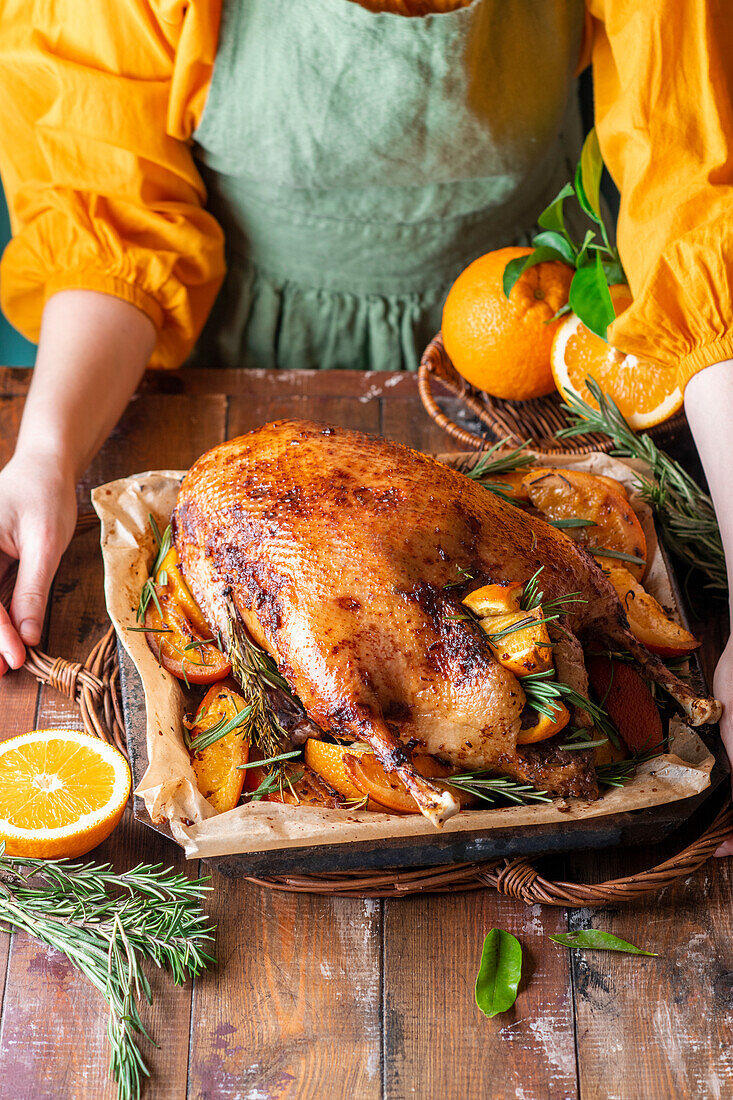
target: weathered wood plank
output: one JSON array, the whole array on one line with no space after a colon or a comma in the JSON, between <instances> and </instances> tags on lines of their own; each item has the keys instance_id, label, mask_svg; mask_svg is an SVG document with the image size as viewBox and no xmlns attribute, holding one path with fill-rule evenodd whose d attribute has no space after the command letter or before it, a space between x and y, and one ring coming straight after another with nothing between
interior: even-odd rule
<instances>
[{"instance_id":1,"label":"weathered wood plank","mask_svg":"<svg viewBox=\"0 0 733 1100\"><path fill-rule=\"evenodd\" d=\"M328 1097L357 1097L361 1100L381 1100L380 997L381 912L379 902L284 894L214 875L211 913L219 925L218 942L219 970L197 981L193 998L189 1091L190 1100L242 1100L246 1098L317 1100Z\"/></svg>"},{"instance_id":2,"label":"weathered wood plank","mask_svg":"<svg viewBox=\"0 0 733 1100\"><path fill-rule=\"evenodd\" d=\"M6 1071L0 1079L0 1096L36 1100L67 1095L84 1099L113 1098L117 1091L107 1079L108 1052L106 1007L96 991L60 956L22 935L13 938L0 1053ZM198 454L224 437L225 398L184 397L150 398L132 404L85 479L86 485L146 468L188 465ZM101 559L97 545L98 535L93 531L76 538L65 555L54 585L48 645L48 651L83 660L104 629L105 618ZM191 987L175 989L167 977L157 970L150 975L155 1001L144 1017L161 1048L157 1050L144 1041L145 1055L154 1078L146 1096L175 1099L186 1095L188 1037L190 1018ZM120 870L142 860L169 863L180 868L186 864L176 848L134 822L128 809L124 823L91 858L109 859ZM38 720L41 727L82 727L77 708L51 689L43 689Z\"/></svg>"},{"instance_id":3,"label":"weathered wood plank","mask_svg":"<svg viewBox=\"0 0 733 1100\"><path fill-rule=\"evenodd\" d=\"M571 988L568 960L546 939L550 933L567 929L563 911L525 905L486 891L460 895L427 897L385 903L385 958L384 981L385 1007L385 1100L402 1100L407 1096L442 1097L490 1097L496 1100L566 1100L577 1097ZM511 1011L492 1019L485 1018L474 1003L474 986L485 935L494 926L516 934L523 947L523 977L517 1001Z\"/></svg>"},{"instance_id":4,"label":"weathered wood plank","mask_svg":"<svg viewBox=\"0 0 733 1100\"><path fill-rule=\"evenodd\" d=\"M250 398L234 396L229 399L229 411L227 434L231 438L267 422L288 417L296 417L315 420L364 431L375 432L379 431L380 413L378 400L357 401L339 396L300 394L286 396L274 395L268 398Z\"/></svg>"},{"instance_id":5,"label":"weathered wood plank","mask_svg":"<svg viewBox=\"0 0 733 1100\"><path fill-rule=\"evenodd\" d=\"M571 918L570 928L598 927L660 954L658 958L643 958L607 952L572 952L575 993L580 1087L583 1100L667 1100L671 1097L717 1100L733 1095L733 972L731 966L732 911L731 864L729 860L713 861L684 882L630 908L575 911Z\"/></svg>"},{"instance_id":6,"label":"weathered wood plank","mask_svg":"<svg viewBox=\"0 0 733 1100\"><path fill-rule=\"evenodd\" d=\"M22 934L12 939L0 1050L4 1072L0 1079L0 1097L16 1100L54 1100L61 1095L87 1100L113 1100L117 1091L107 1077L109 1055L106 1006L97 991L60 955ZM96 534L92 531L75 539L63 559L54 587L48 644L48 649L82 661L103 630L102 564L96 546ZM154 1005L143 1014L160 1050L143 1041L145 1057L155 1078L148 1097L184 1098L191 988L173 989L168 978L154 968L150 975L154 996ZM142 861L171 863L180 869L186 863L175 848L134 822L129 807L123 822L113 835L87 858L112 862L118 871ZM76 706L48 687L42 691L38 722L40 728L83 728Z\"/></svg>"},{"instance_id":7,"label":"weathered wood plank","mask_svg":"<svg viewBox=\"0 0 733 1100\"><path fill-rule=\"evenodd\" d=\"M138 395L133 398L118 424L85 474L78 490L81 500L85 501L92 486L150 469L188 468L202 453L223 439L226 420L226 398L221 395Z\"/></svg>"},{"instance_id":8,"label":"weathered wood plank","mask_svg":"<svg viewBox=\"0 0 733 1100\"><path fill-rule=\"evenodd\" d=\"M457 443L431 419L416 394L403 397L387 398L382 401L382 412L381 433L391 439L429 453L447 453L467 450L465 446ZM456 399L448 398L443 403L444 410L460 425L471 429L472 425L463 414L462 407Z\"/></svg>"}]
</instances>

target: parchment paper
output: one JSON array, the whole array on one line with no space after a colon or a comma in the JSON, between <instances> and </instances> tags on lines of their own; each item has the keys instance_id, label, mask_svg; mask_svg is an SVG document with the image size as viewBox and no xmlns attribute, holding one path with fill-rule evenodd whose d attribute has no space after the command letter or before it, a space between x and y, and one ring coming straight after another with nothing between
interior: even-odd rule
<instances>
[{"instance_id":1,"label":"parchment paper","mask_svg":"<svg viewBox=\"0 0 733 1100\"><path fill-rule=\"evenodd\" d=\"M160 667L147 645L144 634L133 631L140 590L149 573L156 552L148 517L152 513L162 531L168 523L184 471L152 471L111 482L92 491L92 503L101 521L101 542L105 574L105 596L110 617L141 678L146 699L148 768L136 792L142 796L153 823L167 823L188 858L365 841L432 834L435 828L422 815L406 816L261 802L251 803L219 815L199 792L182 735L182 714L194 705L186 702L182 683ZM640 765L634 778L623 788L611 789L595 802L572 799L545 804L464 811L444 824L444 832L459 833L507 827L520 828L559 822L570 829L573 822L676 801L698 794L709 785L714 759L698 735L678 719L670 727L670 753ZM669 579L657 544L651 512L634 491L634 467L641 467L599 454L584 456L538 456L538 463L584 470L615 477L625 485L645 531L649 550L649 563L643 584L673 616L677 615ZM443 456L451 465L460 456Z\"/></svg>"}]
</instances>

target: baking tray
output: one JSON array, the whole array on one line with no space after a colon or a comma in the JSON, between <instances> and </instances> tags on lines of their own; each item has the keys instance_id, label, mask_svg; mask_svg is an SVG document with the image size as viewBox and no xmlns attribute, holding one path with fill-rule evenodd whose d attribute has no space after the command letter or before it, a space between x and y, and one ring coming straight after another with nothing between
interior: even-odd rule
<instances>
[{"instance_id":1,"label":"baking tray","mask_svg":"<svg viewBox=\"0 0 733 1100\"><path fill-rule=\"evenodd\" d=\"M228 876L273 875L288 872L313 873L363 869L404 868L497 858L658 843L680 827L723 783L730 771L717 724L696 729L715 759L708 788L698 795L671 803L578 822L542 824L521 828L478 830L469 835L444 832L436 829L433 834L343 845L327 845L208 858L205 862ZM118 644L125 729L135 788L148 766L145 701L140 677L122 645ZM683 623L689 626L685 603L672 565L660 539L660 546ZM153 824L140 797L134 797L134 817L152 829L173 839L167 826ZM698 657L693 653L692 668L702 686L704 679Z\"/></svg>"}]
</instances>

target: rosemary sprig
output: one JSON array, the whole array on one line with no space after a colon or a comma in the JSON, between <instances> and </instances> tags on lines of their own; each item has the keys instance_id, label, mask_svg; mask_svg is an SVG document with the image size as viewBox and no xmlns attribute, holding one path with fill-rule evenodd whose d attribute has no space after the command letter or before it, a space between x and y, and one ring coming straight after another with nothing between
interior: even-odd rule
<instances>
[{"instance_id":1,"label":"rosemary sprig","mask_svg":"<svg viewBox=\"0 0 733 1100\"><path fill-rule=\"evenodd\" d=\"M473 795L493 805L499 796L517 804L527 804L533 802L552 802L546 791L541 791L528 784L521 784L513 780L495 775L488 771L475 771L451 776L445 781L450 785Z\"/></svg>"},{"instance_id":2,"label":"rosemary sprig","mask_svg":"<svg viewBox=\"0 0 733 1100\"><path fill-rule=\"evenodd\" d=\"M544 600L544 591L540 589L539 580L545 566L540 566L530 579L525 585L520 602L520 609L529 611L541 606L544 615L556 619L562 614L567 613L570 604L587 602L581 595L579 591L564 594L549 600Z\"/></svg>"},{"instance_id":3,"label":"rosemary sprig","mask_svg":"<svg viewBox=\"0 0 733 1100\"><path fill-rule=\"evenodd\" d=\"M249 638L242 624L233 601L228 598L228 655L232 665L232 670L242 689L243 696L250 709L243 731L244 738L261 751L264 758L272 758L290 750L290 738L278 719L268 696L268 686L284 693L302 711L302 704L293 694L268 653ZM279 772L282 768L282 763L274 765L274 770Z\"/></svg>"},{"instance_id":4,"label":"rosemary sprig","mask_svg":"<svg viewBox=\"0 0 733 1100\"><path fill-rule=\"evenodd\" d=\"M531 454L522 454L529 446L529 441L514 449L496 457L496 451L500 451L508 442L508 438L501 439L486 450L481 455L477 463L469 468L465 466L462 472L473 481L477 481L487 489L492 478L499 474L511 473L515 470L524 470L524 466L530 466L536 461ZM500 494L504 495L502 485L499 489ZM495 487L491 492L496 492Z\"/></svg>"},{"instance_id":5,"label":"rosemary sprig","mask_svg":"<svg viewBox=\"0 0 733 1100\"><path fill-rule=\"evenodd\" d=\"M600 557L606 557L644 566L646 565L646 560L636 555L631 554L604 547L587 546L585 547L593 556Z\"/></svg>"},{"instance_id":6,"label":"rosemary sprig","mask_svg":"<svg viewBox=\"0 0 733 1100\"><path fill-rule=\"evenodd\" d=\"M204 879L192 879L158 865L139 865L129 872L116 875L109 865L8 857L0 844L0 919L10 931L20 928L66 956L104 996L110 1011L108 1034L111 1047L110 1071L117 1083L119 1100L139 1100L144 1076L150 1076L138 1045L138 1035L148 1038L137 1008L142 997L150 1003L153 994L141 965L147 960L170 971L176 985L198 974L215 961L207 950L213 939L213 929L199 906L208 889Z\"/></svg>"},{"instance_id":7,"label":"rosemary sprig","mask_svg":"<svg viewBox=\"0 0 733 1100\"><path fill-rule=\"evenodd\" d=\"M255 768L263 767L280 761L293 759L302 756L302 750L298 749L291 752L287 752L265 759L256 760L237 766L237 770L245 770Z\"/></svg>"},{"instance_id":8,"label":"rosemary sprig","mask_svg":"<svg viewBox=\"0 0 733 1100\"><path fill-rule=\"evenodd\" d=\"M525 693L527 703L537 711L551 720L555 718L558 702L564 701L577 708L583 710L589 715L598 731L618 748L621 744L619 735L607 712L602 708L565 683L552 679L555 673L553 668L543 672L535 673L522 677L521 683Z\"/></svg>"},{"instance_id":9,"label":"rosemary sprig","mask_svg":"<svg viewBox=\"0 0 733 1100\"><path fill-rule=\"evenodd\" d=\"M567 518L551 519L544 520L551 526L561 529L586 528L596 526L595 521L578 517L565 517Z\"/></svg>"},{"instance_id":10,"label":"rosemary sprig","mask_svg":"<svg viewBox=\"0 0 733 1100\"><path fill-rule=\"evenodd\" d=\"M162 563L171 546L172 536L172 531L170 523L166 528L162 535L161 534L154 516L149 512L148 517L157 548L156 556L149 576L142 587L136 615L137 622L142 622L149 604L152 599L162 619L163 613L157 594L157 585L164 586L167 582L167 573L164 571L158 576Z\"/></svg>"},{"instance_id":11,"label":"rosemary sprig","mask_svg":"<svg viewBox=\"0 0 733 1100\"><path fill-rule=\"evenodd\" d=\"M473 580L474 578L473 574L464 569L460 565L456 565L456 570L459 575L459 579L447 583L442 586L444 590L462 586L469 581Z\"/></svg>"},{"instance_id":12,"label":"rosemary sprig","mask_svg":"<svg viewBox=\"0 0 733 1100\"><path fill-rule=\"evenodd\" d=\"M252 710L252 706L246 706L229 720L223 717L214 726L192 738L189 730L184 726L184 741L189 751L200 752L209 747L234 730L244 725L249 718Z\"/></svg>"},{"instance_id":13,"label":"rosemary sprig","mask_svg":"<svg viewBox=\"0 0 733 1100\"><path fill-rule=\"evenodd\" d=\"M658 746L646 753L636 754L626 759L601 765L596 768L596 773L599 784L610 787L623 787L633 778L639 765L662 755L663 746Z\"/></svg>"},{"instance_id":14,"label":"rosemary sprig","mask_svg":"<svg viewBox=\"0 0 733 1100\"><path fill-rule=\"evenodd\" d=\"M576 396L565 393L565 409L574 416L575 423L557 433L558 438L566 438L589 431L599 432L610 437L615 444L614 454L620 457L634 457L648 463L650 476L635 474L640 494L651 506L664 532L665 542L681 559L702 572L707 580L707 588L724 596L728 588L722 542L711 498L683 468L655 444L646 433L637 434L630 427L613 399L603 393L595 380L588 378L585 383L599 407L595 408Z\"/></svg>"}]
</instances>

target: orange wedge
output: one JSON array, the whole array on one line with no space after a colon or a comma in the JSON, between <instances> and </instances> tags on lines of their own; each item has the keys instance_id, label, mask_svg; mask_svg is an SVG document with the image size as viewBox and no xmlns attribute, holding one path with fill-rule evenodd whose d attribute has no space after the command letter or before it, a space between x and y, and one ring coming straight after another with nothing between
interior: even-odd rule
<instances>
[{"instance_id":1,"label":"orange wedge","mask_svg":"<svg viewBox=\"0 0 733 1100\"><path fill-rule=\"evenodd\" d=\"M702 644L688 631L669 617L656 599L639 584L629 570L619 566L604 564L604 568L626 612L631 632L652 652L663 657L686 656Z\"/></svg>"},{"instance_id":2,"label":"orange wedge","mask_svg":"<svg viewBox=\"0 0 733 1100\"><path fill-rule=\"evenodd\" d=\"M373 754L366 753L356 756L347 753L344 757L344 767L349 778L360 791L381 804L378 808L386 807L390 810L402 813L415 814L420 812L419 808L400 777L394 772L387 772L381 763ZM412 762L418 773L427 778L445 778L451 774L451 769L435 758L426 754L415 754ZM472 796L455 788L450 788L451 792L458 800L464 808L474 804L475 800Z\"/></svg>"},{"instance_id":3,"label":"orange wedge","mask_svg":"<svg viewBox=\"0 0 733 1100\"><path fill-rule=\"evenodd\" d=\"M249 757L249 744L244 739L242 727L235 727L223 736L200 751L196 750L196 738L222 723L227 724L246 708L245 698L229 688L217 685L208 691L199 709L200 721L190 729L191 745L191 760L199 791L219 814L232 809L237 805L242 792L246 770L240 770L240 765L247 764Z\"/></svg>"},{"instance_id":4,"label":"orange wedge","mask_svg":"<svg viewBox=\"0 0 733 1100\"><path fill-rule=\"evenodd\" d=\"M52 729L33 731L0 743L0 840L5 841L7 854L35 858L73 858L85 854L108 837L121 819L131 788L130 771L126 760L118 750L97 738L76 730Z\"/></svg>"},{"instance_id":5,"label":"orange wedge","mask_svg":"<svg viewBox=\"0 0 733 1100\"><path fill-rule=\"evenodd\" d=\"M547 670L553 666L552 650L546 624L543 620L543 609L539 607L528 611L518 611L483 618L480 623L482 629L488 636L489 645L501 665L520 677ZM527 624L517 629L517 624ZM509 631L501 637L503 631Z\"/></svg>"},{"instance_id":6,"label":"orange wedge","mask_svg":"<svg viewBox=\"0 0 733 1100\"><path fill-rule=\"evenodd\" d=\"M559 701L551 706L555 714L550 718L545 715L537 714L537 721L534 725L520 729L517 739L517 745L533 744L550 738L563 729L570 722L570 714L563 702Z\"/></svg>"},{"instance_id":7,"label":"orange wedge","mask_svg":"<svg viewBox=\"0 0 733 1100\"><path fill-rule=\"evenodd\" d=\"M597 404L587 388L585 379L589 376L596 380L602 390L614 399L632 428L644 430L669 418L683 405L683 393L679 386L675 367L667 366L620 352L587 329L576 315L572 314L561 323L554 336L551 356L553 377L558 390L579 396L594 408ZM610 287L615 310L617 315L629 306L632 300L628 286Z\"/></svg>"},{"instance_id":8,"label":"orange wedge","mask_svg":"<svg viewBox=\"0 0 733 1100\"><path fill-rule=\"evenodd\" d=\"M468 594L461 602L472 612L479 617L483 617L518 611L520 606L520 600L525 586L518 582L508 582L486 585Z\"/></svg>"}]
</instances>

